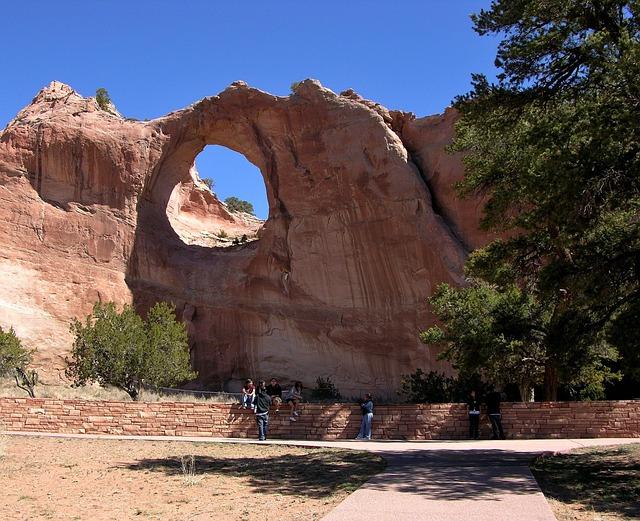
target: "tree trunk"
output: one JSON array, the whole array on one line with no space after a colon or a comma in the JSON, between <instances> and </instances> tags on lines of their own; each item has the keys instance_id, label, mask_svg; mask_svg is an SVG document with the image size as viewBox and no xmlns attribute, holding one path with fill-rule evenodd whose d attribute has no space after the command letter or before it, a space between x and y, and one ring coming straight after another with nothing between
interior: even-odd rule
<instances>
[{"instance_id":1,"label":"tree trunk","mask_svg":"<svg viewBox=\"0 0 640 521\"><path fill-rule=\"evenodd\" d=\"M557 401L558 388L559 382L559 377L557 369L549 360L545 366L544 385L545 401Z\"/></svg>"},{"instance_id":2,"label":"tree trunk","mask_svg":"<svg viewBox=\"0 0 640 521\"><path fill-rule=\"evenodd\" d=\"M532 386L528 383L520 383L519 388L520 398L522 402L534 402L534 390Z\"/></svg>"}]
</instances>

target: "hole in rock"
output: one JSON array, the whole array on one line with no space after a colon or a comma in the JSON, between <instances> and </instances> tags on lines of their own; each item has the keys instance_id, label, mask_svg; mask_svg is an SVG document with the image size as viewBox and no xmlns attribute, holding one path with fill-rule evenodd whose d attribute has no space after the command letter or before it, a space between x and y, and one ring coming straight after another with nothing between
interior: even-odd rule
<instances>
[{"instance_id":1,"label":"hole in rock","mask_svg":"<svg viewBox=\"0 0 640 521\"><path fill-rule=\"evenodd\" d=\"M188 176L173 189L167 209L167 214L172 227L185 244L209 247L222 247L248 243L257 239L259 231L267 217L269 209L264 182L260 170L241 154L221 146L209 145L197 156Z\"/></svg>"}]
</instances>

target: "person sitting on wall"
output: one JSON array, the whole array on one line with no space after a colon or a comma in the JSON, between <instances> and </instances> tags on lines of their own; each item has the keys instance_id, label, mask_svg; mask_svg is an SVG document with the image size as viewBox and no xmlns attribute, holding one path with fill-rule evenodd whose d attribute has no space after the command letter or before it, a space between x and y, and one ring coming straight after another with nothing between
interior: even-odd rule
<instances>
[{"instance_id":1,"label":"person sitting on wall","mask_svg":"<svg viewBox=\"0 0 640 521\"><path fill-rule=\"evenodd\" d=\"M263 441L267 438L269 419L269 408L271 405L271 398L266 389L265 381L260 381L256 392L255 405L255 409L256 421L258 429L258 437L259 441Z\"/></svg>"},{"instance_id":2,"label":"person sitting on wall","mask_svg":"<svg viewBox=\"0 0 640 521\"><path fill-rule=\"evenodd\" d=\"M302 399L302 389L303 387L301 381L296 381L290 389L287 394L286 401L290 406L290 415L289 420L295 422L300 413L297 409L298 404Z\"/></svg>"},{"instance_id":3,"label":"person sitting on wall","mask_svg":"<svg viewBox=\"0 0 640 521\"><path fill-rule=\"evenodd\" d=\"M371 394L367 393L363 399L360 404L362 414L362 418L360 430L358 436L355 438L358 440L364 439L365 440L371 440L371 435L373 414L373 410L374 406Z\"/></svg>"},{"instance_id":4,"label":"person sitting on wall","mask_svg":"<svg viewBox=\"0 0 640 521\"><path fill-rule=\"evenodd\" d=\"M269 385L265 388L267 393L270 397L273 405L275 405L275 413L279 412L279 408L282 403L282 389L278 382L277 378L272 378Z\"/></svg>"},{"instance_id":5,"label":"person sitting on wall","mask_svg":"<svg viewBox=\"0 0 640 521\"><path fill-rule=\"evenodd\" d=\"M251 379L247 379L243 387L242 392L242 409L250 408L254 408L255 391L255 387Z\"/></svg>"},{"instance_id":6,"label":"person sitting on wall","mask_svg":"<svg viewBox=\"0 0 640 521\"><path fill-rule=\"evenodd\" d=\"M491 424L493 434L492 439L506 439L501 422L501 413L500 409L501 397L500 392L494 391L489 393L486 399L487 411Z\"/></svg>"},{"instance_id":7,"label":"person sitting on wall","mask_svg":"<svg viewBox=\"0 0 640 521\"><path fill-rule=\"evenodd\" d=\"M479 439L479 429L480 407L480 402L476 395L476 390L471 390L467 401L469 422L469 437L476 440Z\"/></svg>"}]
</instances>

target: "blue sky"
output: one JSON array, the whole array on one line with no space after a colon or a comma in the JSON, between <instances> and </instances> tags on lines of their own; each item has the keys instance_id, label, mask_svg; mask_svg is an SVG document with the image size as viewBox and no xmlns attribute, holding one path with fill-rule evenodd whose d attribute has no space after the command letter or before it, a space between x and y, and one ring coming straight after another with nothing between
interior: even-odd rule
<instances>
[{"instance_id":1,"label":"blue sky","mask_svg":"<svg viewBox=\"0 0 640 521\"><path fill-rule=\"evenodd\" d=\"M333 1L311 2L285 0L232 2L212 0L60 0L55 2L26 0L4 3L0 23L4 44L0 57L0 127L4 126L45 85L54 79L65 82L85 96L93 96L97 87L106 87L122 115L148 120L183 107L205 96L216 94L237 79L277 95L288 95L292 82L311 77L337 92L349 88L388 107L410 111L420 116L441 112L457 94L468 91L471 72L493 73L496 40L474 34L468 14L489 6L490 0ZM215 179L215 190L222 199L232 195L252 201L260 218L267 215L264 185L256 168L236 153L217 147L209 147L196 159L201 175Z\"/></svg>"}]
</instances>

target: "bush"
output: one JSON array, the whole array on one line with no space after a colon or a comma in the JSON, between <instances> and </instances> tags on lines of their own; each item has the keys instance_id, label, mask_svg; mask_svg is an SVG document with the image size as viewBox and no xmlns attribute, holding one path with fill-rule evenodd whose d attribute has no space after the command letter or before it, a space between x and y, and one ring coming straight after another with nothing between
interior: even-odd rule
<instances>
[{"instance_id":1,"label":"bush","mask_svg":"<svg viewBox=\"0 0 640 521\"><path fill-rule=\"evenodd\" d=\"M6 376L10 374L14 376L17 386L28 393L30 397L35 397L34 387L36 386L38 379L37 371L28 369L32 359L32 352L23 347L21 341L17 336L13 328L6 332L0 326L0 376Z\"/></svg>"},{"instance_id":2,"label":"bush","mask_svg":"<svg viewBox=\"0 0 640 521\"><path fill-rule=\"evenodd\" d=\"M220 238L228 238L228 234L224 229L220 229L217 235Z\"/></svg>"},{"instance_id":3,"label":"bush","mask_svg":"<svg viewBox=\"0 0 640 521\"><path fill-rule=\"evenodd\" d=\"M5 376L11 374L19 367L26 367L31 361L31 353L23 347L13 328L6 332L0 326L0 376Z\"/></svg>"},{"instance_id":4,"label":"bush","mask_svg":"<svg viewBox=\"0 0 640 521\"><path fill-rule=\"evenodd\" d=\"M474 388L481 397L490 390L490 386L482 381L476 374L466 378L459 378L449 377L435 371L425 372L421 369L417 369L414 373L402 376L400 394L407 402L416 403L456 403L466 401L469 393Z\"/></svg>"},{"instance_id":5,"label":"bush","mask_svg":"<svg viewBox=\"0 0 640 521\"><path fill-rule=\"evenodd\" d=\"M311 390L311 395L312 399L319 400L337 400L341 399L341 394L335 386L330 377L325 378L318 377L316 381L316 387Z\"/></svg>"},{"instance_id":6,"label":"bush","mask_svg":"<svg viewBox=\"0 0 640 521\"><path fill-rule=\"evenodd\" d=\"M111 112L111 108L112 102L110 96L108 92L105 88L98 88L96 91L96 101L101 110L108 111L106 112Z\"/></svg>"},{"instance_id":7,"label":"bush","mask_svg":"<svg viewBox=\"0 0 640 521\"><path fill-rule=\"evenodd\" d=\"M214 180L211 178L207 178L202 178L201 180L207 187L211 192L213 192L215 184Z\"/></svg>"},{"instance_id":8,"label":"bush","mask_svg":"<svg viewBox=\"0 0 640 521\"><path fill-rule=\"evenodd\" d=\"M152 306L145 321L127 304L119 314L114 303L95 303L92 314L86 317L84 323L76 319L71 323L71 330L75 337L71 358L67 360L67 376L73 380L75 385L83 385L92 380L104 386L111 385L127 392L134 401L138 399L142 385L159 386L172 386L194 378L197 374L191 370L187 335L185 325L176 321L174 306L161 302Z\"/></svg>"},{"instance_id":9,"label":"bush","mask_svg":"<svg viewBox=\"0 0 640 521\"><path fill-rule=\"evenodd\" d=\"M254 207L250 202L240 199L233 196L229 197L224 201L229 211L234 213L239 212L243 212L255 215Z\"/></svg>"},{"instance_id":10,"label":"bush","mask_svg":"<svg viewBox=\"0 0 640 521\"><path fill-rule=\"evenodd\" d=\"M400 394L404 396L408 402L419 403L423 402L432 403L446 403L452 401L453 391L455 384L454 379L443 374L433 371L425 374L421 369L417 369L414 373L402 376Z\"/></svg>"}]
</instances>

